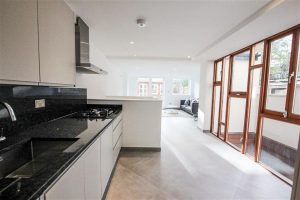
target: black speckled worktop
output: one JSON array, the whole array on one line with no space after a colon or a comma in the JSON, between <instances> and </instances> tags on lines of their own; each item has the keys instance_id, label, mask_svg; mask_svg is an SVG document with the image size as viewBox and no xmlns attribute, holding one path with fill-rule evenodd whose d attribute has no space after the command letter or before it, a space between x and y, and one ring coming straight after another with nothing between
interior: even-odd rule
<instances>
[{"instance_id":1,"label":"black speckled worktop","mask_svg":"<svg viewBox=\"0 0 300 200\"><path fill-rule=\"evenodd\" d=\"M14 200L35 199L39 198L45 191L59 176L62 172L71 166L72 162L78 158L88 147L94 140L100 136L103 131L118 115L114 115L111 119L101 120L102 119L94 120L73 118L73 114L68 116L48 122L42 123L8 138L4 143L0 143L0 154L4 153L13 148L17 145L28 141L33 138L79 138L73 144L64 151L50 156L46 158L54 161L50 162L44 167L30 178L13 179L7 178L0 179L0 189L10 184L9 188L0 193L0 199L8 200L12 199Z\"/></svg>"}]
</instances>

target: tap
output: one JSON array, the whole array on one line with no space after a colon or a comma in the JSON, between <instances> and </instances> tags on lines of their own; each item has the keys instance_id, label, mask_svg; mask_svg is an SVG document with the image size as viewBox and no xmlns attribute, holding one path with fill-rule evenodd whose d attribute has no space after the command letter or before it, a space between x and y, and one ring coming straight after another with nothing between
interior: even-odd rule
<instances>
[{"instance_id":1,"label":"tap","mask_svg":"<svg viewBox=\"0 0 300 200\"><path fill-rule=\"evenodd\" d=\"M11 120L12 121L16 121L17 120L13 109L12 108L8 103L4 102L0 102L1 103L2 103L7 110L10 116Z\"/></svg>"},{"instance_id":2,"label":"tap","mask_svg":"<svg viewBox=\"0 0 300 200\"><path fill-rule=\"evenodd\" d=\"M7 110L10 116L11 120L12 121L16 121L17 119L13 109L12 108L8 103L4 102L0 102ZM3 128L1 128L0 138L0 142L6 140L6 138L3 134Z\"/></svg>"}]
</instances>

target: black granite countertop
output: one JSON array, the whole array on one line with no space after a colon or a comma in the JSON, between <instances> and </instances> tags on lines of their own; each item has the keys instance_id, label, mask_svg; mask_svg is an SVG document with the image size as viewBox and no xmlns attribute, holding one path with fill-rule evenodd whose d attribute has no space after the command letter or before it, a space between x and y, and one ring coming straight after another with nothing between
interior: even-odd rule
<instances>
[{"instance_id":1,"label":"black granite countertop","mask_svg":"<svg viewBox=\"0 0 300 200\"><path fill-rule=\"evenodd\" d=\"M60 175L65 170L71 166L72 162L80 156L82 152L86 150L90 144L98 138L106 127L118 116L119 112L109 119L101 120L102 119L94 120L75 118L71 115L45 123L40 124L20 133L8 138L5 142L0 143L0 154L7 152L19 145L29 141L33 138L70 138L68 139L77 138L75 142L64 151L51 155L51 154L46 158L54 162L49 162L39 171L29 178L6 178L0 179L0 188L9 187L0 193L0 199L10 200L38 199L45 191Z\"/></svg>"}]
</instances>

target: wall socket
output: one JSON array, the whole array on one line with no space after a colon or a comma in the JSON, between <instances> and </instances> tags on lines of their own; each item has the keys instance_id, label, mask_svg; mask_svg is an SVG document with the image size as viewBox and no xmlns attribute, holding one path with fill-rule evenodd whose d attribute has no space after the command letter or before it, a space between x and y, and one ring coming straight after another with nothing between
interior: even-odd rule
<instances>
[{"instance_id":1,"label":"wall socket","mask_svg":"<svg viewBox=\"0 0 300 200\"><path fill-rule=\"evenodd\" d=\"M35 108L41 108L45 107L45 99L37 99L39 100L35 100Z\"/></svg>"}]
</instances>

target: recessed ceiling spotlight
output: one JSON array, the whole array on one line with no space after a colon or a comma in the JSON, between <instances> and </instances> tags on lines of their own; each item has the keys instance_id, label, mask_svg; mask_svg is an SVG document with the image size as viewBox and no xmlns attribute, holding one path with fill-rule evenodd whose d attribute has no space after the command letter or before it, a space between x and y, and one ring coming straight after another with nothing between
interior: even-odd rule
<instances>
[{"instance_id":1,"label":"recessed ceiling spotlight","mask_svg":"<svg viewBox=\"0 0 300 200\"><path fill-rule=\"evenodd\" d=\"M132 56L136 57L138 55L135 54Z\"/></svg>"},{"instance_id":2,"label":"recessed ceiling spotlight","mask_svg":"<svg viewBox=\"0 0 300 200\"><path fill-rule=\"evenodd\" d=\"M132 45L136 43L133 41L128 42Z\"/></svg>"},{"instance_id":3,"label":"recessed ceiling spotlight","mask_svg":"<svg viewBox=\"0 0 300 200\"><path fill-rule=\"evenodd\" d=\"M142 28L146 27L146 23L145 19L141 18L138 18L136 22L137 22L137 26L141 28Z\"/></svg>"},{"instance_id":4,"label":"recessed ceiling spotlight","mask_svg":"<svg viewBox=\"0 0 300 200\"><path fill-rule=\"evenodd\" d=\"M188 59L191 59L191 56L187 56Z\"/></svg>"}]
</instances>

